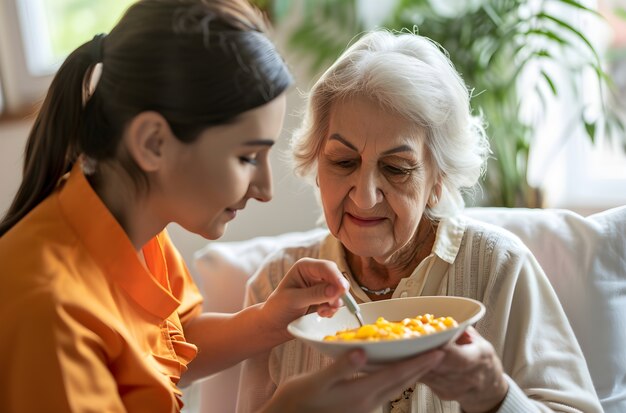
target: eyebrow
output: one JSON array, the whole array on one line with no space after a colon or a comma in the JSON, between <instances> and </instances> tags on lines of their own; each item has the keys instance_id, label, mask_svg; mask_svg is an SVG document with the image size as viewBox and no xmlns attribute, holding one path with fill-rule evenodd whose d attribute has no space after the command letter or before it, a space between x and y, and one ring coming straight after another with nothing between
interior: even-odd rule
<instances>
[{"instance_id":1,"label":"eyebrow","mask_svg":"<svg viewBox=\"0 0 626 413\"><path fill-rule=\"evenodd\" d=\"M275 143L275 141L270 139L257 139L253 140L247 141L242 144L245 146L267 146L272 147Z\"/></svg>"},{"instance_id":2,"label":"eyebrow","mask_svg":"<svg viewBox=\"0 0 626 413\"><path fill-rule=\"evenodd\" d=\"M388 155L400 152L414 152L413 148L405 144L388 150L383 152L382 155ZM354 151L359 151L356 147L345 139L339 134L335 133L330 136L329 140L336 140L340 142Z\"/></svg>"},{"instance_id":3,"label":"eyebrow","mask_svg":"<svg viewBox=\"0 0 626 413\"><path fill-rule=\"evenodd\" d=\"M384 155L388 155L400 152L413 152L413 148L407 145L403 145L399 146L383 152L382 154Z\"/></svg>"},{"instance_id":4,"label":"eyebrow","mask_svg":"<svg viewBox=\"0 0 626 413\"><path fill-rule=\"evenodd\" d=\"M331 135L329 139L332 140L336 140L343 144L349 148L355 151L358 151L358 149L352 144L345 139L340 135L336 133L335 133Z\"/></svg>"}]
</instances>

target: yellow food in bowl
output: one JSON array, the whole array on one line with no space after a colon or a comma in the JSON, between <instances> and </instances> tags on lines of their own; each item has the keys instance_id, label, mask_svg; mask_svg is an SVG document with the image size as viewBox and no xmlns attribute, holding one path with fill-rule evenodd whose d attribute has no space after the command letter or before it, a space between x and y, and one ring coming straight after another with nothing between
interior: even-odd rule
<instances>
[{"instance_id":1,"label":"yellow food in bowl","mask_svg":"<svg viewBox=\"0 0 626 413\"><path fill-rule=\"evenodd\" d=\"M374 324L367 324L358 328L343 330L338 331L335 335L324 336L324 341L375 341L400 339L423 336L459 326L457 321L451 317L439 317L435 318L432 314L425 314L412 318L407 318L398 322L391 322L380 316Z\"/></svg>"}]
</instances>

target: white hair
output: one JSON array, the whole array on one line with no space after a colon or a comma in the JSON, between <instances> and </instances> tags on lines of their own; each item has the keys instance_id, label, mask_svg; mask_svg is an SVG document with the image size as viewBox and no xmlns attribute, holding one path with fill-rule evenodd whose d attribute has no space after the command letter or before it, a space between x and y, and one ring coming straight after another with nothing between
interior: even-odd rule
<instances>
[{"instance_id":1,"label":"white hair","mask_svg":"<svg viewBox=\"0 0 626 413\"><path fill-rule=\"evenodd\" d=\"M291 141L293 162L297 174L314 182L317 171L317 159L328 131L330 108L335 101L354 96L363 96L375 100L383 107L404 117L426 132L425 144L435 169L434 175L442 185L442 193L438 204L433 208L427 208L426 214L435 219L452 215L464 207L462 192L474 187L484 171L490 151L481 116L472 116L470 104L470 93L462 79L453 66L446 52L432 40L413 33L392 33L383 29L367 33L345 51L315 84L309 94L307 106L301 126L295 131Z\"/></svg>"}]
</instances>

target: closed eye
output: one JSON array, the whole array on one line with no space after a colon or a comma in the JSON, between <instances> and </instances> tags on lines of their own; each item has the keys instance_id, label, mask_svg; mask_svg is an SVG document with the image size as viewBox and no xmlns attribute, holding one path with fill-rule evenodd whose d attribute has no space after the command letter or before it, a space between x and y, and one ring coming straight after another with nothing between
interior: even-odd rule
<instances>
[{"instance_id":1,"label":"closed eye","mask_svg":"<svg viewBox=\"0 0 626 413\"><path fill-rule=\"evenodd\" d=\"M242 163L246 163L255 166L258 164L258 160L255 158L244 156L240 156L239 159L241 162Z\"/></svg>"},{"instance_id":2,"label":"closed eye","mask_svg":"<svg viewBox=\"0 0 626 413\"><path fill-rule=\"evenodd\" d=\"M354 167L356 165L356 161L352 160L342 160L340 161L333 161L332 164L340 168L347 169Z\"/></svg>"},{"instance_id":3,"label":"closed eye","mask_svg":"<svg viewBox=\"0 0 626 413\"><path fill-rule=\"evenodd\" d=\"M408 175L412 173L413 169L407 168L402 168L390 165L385 165L384 168L385 171L393 175Z\"/></svg>"}]
</instances>

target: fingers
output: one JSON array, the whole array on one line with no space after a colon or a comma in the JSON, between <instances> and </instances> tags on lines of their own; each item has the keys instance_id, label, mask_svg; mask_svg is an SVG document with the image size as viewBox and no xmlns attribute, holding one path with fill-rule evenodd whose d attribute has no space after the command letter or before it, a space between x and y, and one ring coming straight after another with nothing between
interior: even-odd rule
<instances>
[{"instance_id":1,"label":"fingers","mask_svg":"<svg viewBox=\"0 0 626 413\"><path fill-rule=\"evenodd\" d=\"M440 363L443 357L443 352L436 350L418 356L414 358L397 362L357 380L358 384L356 384L362 392L376 390L379 394L388 390L392 392L397 391L399 386L406 384L413 384L421 377L428 372L439 363ZM320 377L331 387L335 384L352 378L357 373L365 366L367 358L363 350L357 349L349 352L336 359L334 363L320 373Z\"/></svg>"},{"instance_id":2,"label":"fingers","mask_svg":"<svg viewBox=\"0 0 626 413\"><path fill-rule=\"evenodd\" d=\"M432 371L423 377L421 382L429 386L442 400L452 400L470 392L478 387L482 378L481 369L475 368L461 372L456 372L443 375Z\"/></svg>"},{"instance_id":3,"label":"fingers","mask_svg":"<svg viewBox=\"0 0 626 413\"><path fill-rule=\"evenodd\" d=\"M437 396L444 400L455 400L464 407L473 406L471 410L490 410L484 408L495 405L504 398L509 388L503 373L501 363L492 345L472 328L468 328L467 333L454 343L450 343L442 348L445 357L442 363L421 379L422 383L428 385Z\"/></svg>"},{"instance_id":4,"label":"fingers","mask_svg":"<svg viewBox=\"0 0 626 413\"><path fill-rule=\"evenodd\" d=\"M341 297L342 293L337 293L337 289L331 286L322 284L319 284L311 287L293 289L288 291L290 302L295 303L300 307L307 307L317 305L327 309L340 307L342 304Z\"/></svg>"},{"instance_id":5,"label":"fingers","mask_svg":"<svg viewBox=\"0 0 626 413\"><path fill-rule=\"evenodd\" d=\"M330 366L318 372L293 379L279 390L273 400L274 410L265 410L280 412L288 410L283 405L290 405L293 412L293 406L298 406L299 411L317 411L324 412L369 411L396 395L402 388L415 384L419 377L441 361L442 353L436 350L412 359L402 361L384 368L372 374L355 378L355 374L364 367L366 360L365 353L361 350L354 350L340 357ZM293 403L293 398L297 396L297 404ZM291 396L292 403L288 403Z\"/></svg>"},{"instance_id":6,"label":"fingers","mask_svg":"<svg viewBox=\"0 0 626 413\"><path fill-rule=\"evenodd\" d=\"M445 355L440 350L434 350L408 360L403 360L369 375L361 379L359 384L363 390L370 392L373 396L382 401L390 398L396 395L401 389L415 384L422 377L429 372L439 364Z\"/></svg>"},{"instance_id":7,"label":"fingers","mask_svg":"<svg viewBox=\"0 0 626 413\"><path fill-rule=\"evenodd\" d=\"M321 317L325 317L329 318L333 316L338 310L340 306L332 306L328 304L322 304L318 306L317 307L317 312Z\"/></svg>"},{"instance_id":8,"label":"fingers","mask_svg":"<svg viewBox=\"0 0 626 413\"><path fill-rule=\"evenodd\" d=\"M455 343L450 343L441 349L445 354L445 358L439 366L433 370L433 373L442 375L451 374L462 374L474 368L476 364L480 362L484 357L490 354L490 347L485 340L476 335L473 339L470 332L463 335Z\"/></svg>"},{"instance_id":9,"label":"fingers","mask_svg":"<svg viewBox=\"0 0 626 413\"><path fill-rule=\"evenodd\" d=\"M349 352L336 359L334 363L321 372L320 376L325 384L329 387L333 387L336 383L350 379L365 365L367 359L363 350L357 349Z\"/></svg>"},{"instance_id":10,"label":"fingers","mask_svg":"<svg viewBox=\"0 0 626 413\"><path fill-rule=\"evenodd\" d=\"M365 353L361 350L353 350L336 359L333 364L318 372L293 378L278 390L271 402L270 408L265 408L264 412L306 411L310 412L341 413L348 411L371 411L376 405L376 400L372 399L366 389L359 385L359 379L354 379L355 374L365 365L366 361Z\"/></svg>"},{"instance_id":11,"label":"fingers","mask_svg":"<svg viewBox=\"0 0 626 413\"><path fill-rule=\"evenodd\" d=\"M314 309L319 308L319 314L327 317L333 315L342 304L341 297L349 287L348 282L339 271L335 263L330 261L314 259L301 259L293 265L277 287L263 304L262 316L266 321L269 331L284 330L288 323Z\"/></svg>"},{"instance_id":12,"label":"fingers","mask_svg":"<svg viewBox=\"0 0 626 413\"><path fill-rule=\"evenodd\" d=\"M342 305L341 296L348 290L349 286L348 282L339 271L335 263L330 261L304 258L294 264L281 284L282 289L289 290L290 299L304 307L325 303L332 308L336 308Z\"/></svg>"},{"instance_id":13,"label":"fingers","mask_svg":"<svg viewBox=\"0 0 626 413\"><path fill-rule=\"evenodd\" d=\"M310 286L322 282L333 285L338 289L337 293L340 295L348 288L348 284L334 262L326 260L306 258L304 258L297 261L292 268L292 270L296 270L300 281L305 285ZM294 278L297 282L298 277Z\"/></svg>"}]
</instances>

